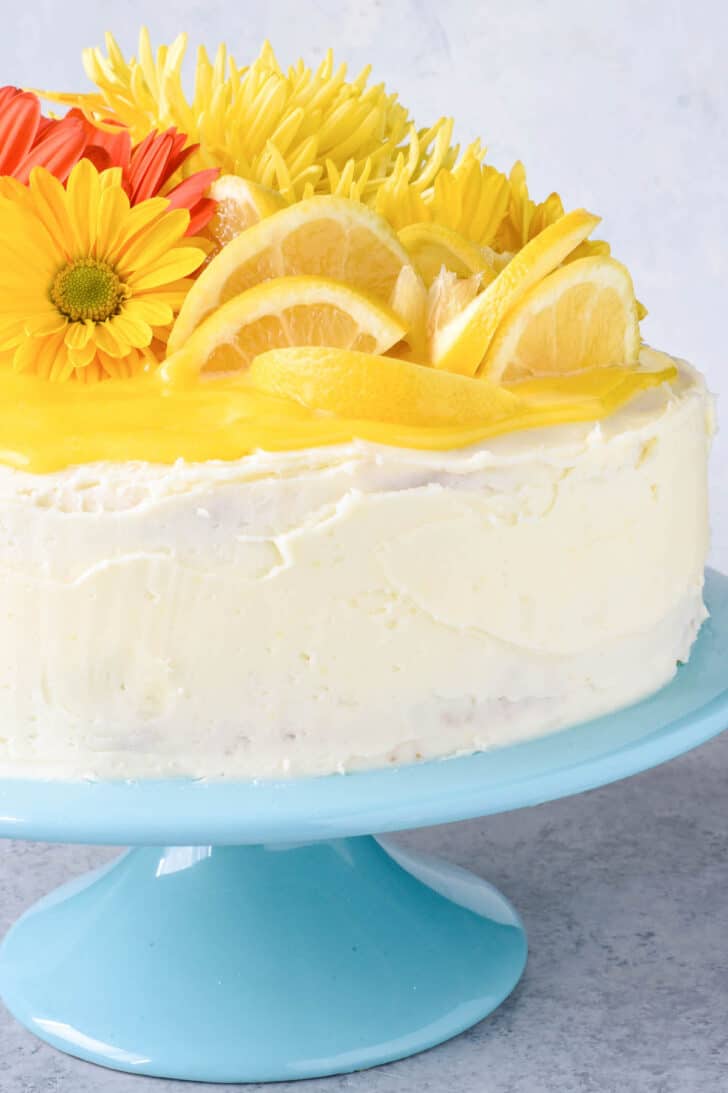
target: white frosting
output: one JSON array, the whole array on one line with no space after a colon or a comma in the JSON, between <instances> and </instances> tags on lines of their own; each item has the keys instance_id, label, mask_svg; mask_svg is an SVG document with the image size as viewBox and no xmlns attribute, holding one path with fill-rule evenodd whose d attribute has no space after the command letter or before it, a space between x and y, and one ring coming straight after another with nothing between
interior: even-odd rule
<instances>
[{"instance_id":1,"label":"white frosting","mask_svg":"<svg viewBox=\"0 0 728 1093\"><path fill-rule=\"evenodd\" d=\"M42 476L0 467L0 776L89 777L264 777L326 773L473 751L574 724L634 701L662 686L686 657L703 618L702 577L707 548L706 464L710 430L710 402L698 374L684 367L679 382L646 393L601 424L565 426L504 436L459 452L404 451L365 443L289 453L260 453L235 462L192 465L94 464Z\"/></svg>"}]
</instances>

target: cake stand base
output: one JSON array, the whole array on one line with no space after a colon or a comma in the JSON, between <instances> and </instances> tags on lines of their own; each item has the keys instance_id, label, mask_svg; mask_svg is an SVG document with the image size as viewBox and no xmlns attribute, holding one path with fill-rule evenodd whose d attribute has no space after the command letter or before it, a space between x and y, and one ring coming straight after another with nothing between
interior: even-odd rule
<instances>
[{"instance_id":1,"label":"cake stand base","mask_svg":"<svg viewBox=\"0 0 728 1093\"><path fill-rule=\"evenodd\" d=\"M300 845L152 848L135 849L103 869L64 886L29 910L9 933L0 951L0 991L11 1012L30 1030L59 1049L107 1067L163 1077L222 1082L287 1080L350 1072L414 1054L450 1038L485 1017L514 989L526 962L526 939L517 914L495 888L457 867L382 845L369 836Z\"/></svg>"}]
</instances>

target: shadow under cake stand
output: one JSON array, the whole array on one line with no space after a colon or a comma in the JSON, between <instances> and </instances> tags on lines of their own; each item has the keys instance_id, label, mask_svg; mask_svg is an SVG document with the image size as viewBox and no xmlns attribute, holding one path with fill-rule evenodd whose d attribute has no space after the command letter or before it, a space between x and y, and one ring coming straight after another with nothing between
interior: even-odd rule
<instances>
[{"instance_id":1,"label":"shadow under cake stand","mask_svg":"<svg viewBox=\"0 0 728 1093\"><path fill-rule=\"evenodd\" d=\"M642 703L588 724L492 752L395 769L281 782L193 782L72 783L0 780L0 835L15 838L134 846L122 858L57 890L30 909L8 933L0 951L0 995L16 1018L42 1039L63 1051L112 1068L157 1076L224 1082L283 1080L349 1072L413 1054L448 1039L484 1018L513 990L525 967L527 944L520 918L504 897L485 881L452 865L379 843L372 835L506 811L581 792L649 768L697 746L728 726L728 577L708 571L705 598L712 616L702 629L690 660L665 689Z\"/></svg>"}]
</instances>

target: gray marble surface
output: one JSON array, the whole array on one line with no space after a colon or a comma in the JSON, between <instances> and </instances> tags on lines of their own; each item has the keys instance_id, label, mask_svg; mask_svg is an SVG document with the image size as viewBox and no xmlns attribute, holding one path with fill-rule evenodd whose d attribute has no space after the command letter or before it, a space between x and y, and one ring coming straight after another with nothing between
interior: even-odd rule
<instances>
[{"instance_id":1,"label":"gray marble surface","mask_svg":"<svg viewBox=\"0 0 728 1093\"><path fill-rule=\"evenodd\" d=\"M728 1081L728 734L687 756L626 782L534 809L400 836L402 842L448 857L496 883L521 910L530 938L530 957L525 977L511 998L489 1019L446 1045L406 1061L351 1076L277 1086L275 1091L297 1093L540 1093L725 1093ZM187 1089L222 1090L232 1088L161 1081L106 1071L63 1056L35 1040L0 1010L0 1093L170 1093ZM105 849L0 842L0 931L4 931L29 904L51 888L116 853Z\"/></svg>"}]
</instances>

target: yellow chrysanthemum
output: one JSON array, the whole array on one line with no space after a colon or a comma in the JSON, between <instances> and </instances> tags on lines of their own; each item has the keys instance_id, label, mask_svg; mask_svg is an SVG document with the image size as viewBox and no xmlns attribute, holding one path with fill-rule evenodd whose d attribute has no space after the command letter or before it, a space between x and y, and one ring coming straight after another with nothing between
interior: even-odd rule
<instances>
[{"instance_id":1,"label":"yellow chrysanthemum","mask_svg":"<svg viewBox=\"0 0 728 1093\"><path fill-rule=\"evenodd\" d=\"M500 252L516 252L547 227L561 218L566 210L558 193L552 193L542 202L538 204L533 201L529 193L524 165L520 161L513 165L509 178L509 193L504 217L494 238L494 245ZM586 240L569 256L569 260L591 256L611 254L609 244L600 240Z\"/></svg>"},{"instance_id":2,"label":"yellow chrysanthemum","mask_svg":"<svg viewBox=\"0 0 728 1093\"><path fill-rule=\"evenodd\" d=\"M496 243L501 250L515 250L564 211L556 194L538 207L529 197L522 164L516 164L509 180L494 168L483 164L484 150L478 141L468 148L458 162L459 148L452 144L452 120L444 117L428 129L417 130L406 109L380 85L368 86L369 68L352 81L346 79L346 66L336 68L330 51L316 71L299 62L284 72L267 42L252 65L240 68L222 45L212 62L203 47L198 52L193 96L189 100L184 92L181 69L187 45L185 34L154 51L146 29L140 33L138 57L126 60L112 35L106 35L106 56L99 48L84 51L84 68L98 91L83 95L55 95L51 98L79 107L98 125L112 117L128 126L135 140L143 138L150 130L176 126L201 147L185 164L185 172L213 166L280 191L290 202L322 192L366 202L389 220L396 229L429 220L456 230L481 246Z\"/></svg>"},{"instance_id":3,"label":"yellow chrysanthemum","mask_svg":"<svg viewBox=\"0 0 728 1093\"><path fill-rule=\"evenodd\" d=\"M240 68L222 45L212 62L204 48L198 50L193 96L185 97L181 69L188 41L182 34L170 45L153 49L146 29L140 32L138 55L127 62L112 35L106 35L107 56L97 48L84 51L84 68L98 90L89 94L71 95L43 92L44 96L79 108L96 124L103 125L112 117L128 126L136 141L152 130L175 126L201 147L185 162L184 173L214 166L278 190L291 202L318 193L349 197L375 206L392 207L391 196L379 194L383 186L398 194L408 187L417 195L432 187L438 171L454 167L459 149L451 144L453 119L443 118L427 129L417 130L406 109L381 85L368 86L370 68L348 81L346 66L335 67L331 50L315 71L301 61L284 72L267 42L252 65Z\"/></svg>"},{"instance_id":4,"label":"yellow chrysanthemum","mask_svg":"<svg viewBox=\"0 0 728 1093\"><path fill-rule=\"evenodd\" d=\"M435 178L433 193L429 201L431 218L436 223L456 231L482 246L489 246L493 244L508 207L509 199L509 184L507 178L495 168L482 163L483 153L477 144L467 151L462 160L451 170L442 169Z\"/></svg>"},{"instance_id":5,"label":"yellow chrysanthemum","mask_svg":"<svg viewBox=\"0 0 728 1093\"><path fill-rule=\"evenodd\" d=\"M107 57L98 48L84 51L84 67L99 91L88 95L59 95L55 99L80 107L89 118L100 123L112 116L127 125L136 141L152 130L176 126L201 147L185 166L185 173L212 165L280 190L289 200L301 199L308 185L318 192L329 192L327 160L341 173L352 159L358 176L364 170L383 176L412 127L406 110L380 85L368 86L369 68L352 81L346 79L346 66L336 68L330 51L315 72L300 62L284 73L268 43L252 65L240 68L221 45L213 63L203 47L198 52L193 96L189 101L183 88L181 69L187 43L185 34L154 52L146 29L140 33L138 57L127 62L111 34L106 36Z\"/></svg>"},{"instance_id":6,"label":"yellow chrysanthemum","mask_svg":"<svg viewBox=\"0 0 728 1093\"><path fill-rule=\"evenodd\" d=\"M121 171L115 168L101 172L84 159L72 171L65 187L43 167L33 170L28 187L4 178L0 187L0 363L54 380L127 377L147 366L156 366L167 332L191 282L187 278L204 261L205 251L184 238L190 215L186 209L170 210L167 198L157 197L132 206L121 185Z\"/></svg>"},{"instance_id":7,"label":"yellow chrysanthemum","mask_svg":"<svg viewBox=\"0 0 728 1093\"><path fill-rule=\"evenodd\" d=\"M428 129L417 129L407 110L381 84L369 86L370 68L351 81L344 65L336 67L330 50L316 70L300 62L284 71L267 42L252 65L240 67L222 44L212 61L203 47L198 50L193 93L189 98L183 87L182 67L187 45L185 34L154 50L146 29L141 30L137 56L127 61L112 35L106 34L106 53L95 47L84 52L84 68L97 90L87 94L42 94L80 109L98 126L114 119L127 125L136 141L152 130L175 126L200 148L184 163L183 174L212 166L279 191L288 202L326 193L364 202L386 218L397 231L416 223L431 222L458 232L473 243L512 254L565 213L560 196L554 192L538 205L530 196L522 163L516 163L508 177L484 162L485 150L477 141L461 154L452 142L453 120L443 117ZM572 257L610 253L607 242L586 241Z\"/></svg>"},{"instance_id":8,"label":"yellow chrysanthemum","mask_svg":"<svg viewBox=\"0 0 728 1093\"><path fill-rule=\"evenodd\" d=\"M502 251L515 252L520 249L545 227L559 219L565 213L559 194L553 193L539 206L532 200L529 193L524 165L519 161L514 164L509 177L509 198L504 218L497 232L496 241L497 248Z\"/></svg>"}]
</instances>

